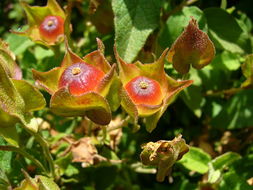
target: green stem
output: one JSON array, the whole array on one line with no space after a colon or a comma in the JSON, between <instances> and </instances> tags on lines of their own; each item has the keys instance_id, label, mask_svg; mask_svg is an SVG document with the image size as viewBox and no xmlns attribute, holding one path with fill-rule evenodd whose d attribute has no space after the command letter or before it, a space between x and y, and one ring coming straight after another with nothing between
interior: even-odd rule
<instances>
[{"instance_id":1,"label":"green stem","mask_svg":"<svg viewBox=\"0 0 253 190\"><path fill-rule=\"evenodd\" d=\"M36 166L46 173L48 173L44 166L42 165L40 161L39 161L24 150L20 148L12 146L7 145L5 146L0 145L0 150L5 151L11 151L16 152L27 158L33 162Z\"/></svg>"},{"instance_id":2,"label":"green stem","mask_svg":"<svg viewBox=\"0 0 253 190\"><path fill-rule=\"evenodd\" d=\"M54 178L56 177L55 173L55 169L53 159L49 149L49 145L48 144L43 138L40 134L30 130L24 125L24 129L29 133L30 133L30 135L34 136L36 140L40 145L43 151L43 153L49 165L49 168L51 176Z\"/></svg>"},{"instance_id":3,"label":"green stem","mask_svg":"<svg viewBox=\"0 0 253 190\"><path fill-rule=\"evenodd\" d=\"M55 178L56 174L55 176L55 169L53 159L49 149L48 143L45 141L39 133L33 133L32 131L32 134L41 146L43 150L43 152L48 162L49 166L50 172L53 178Z\"/></svg>"},{"instance_id":4,"label":"green stem","mask_svg":"<svg viewBox=\"0 0 253 190\"><path fill-rule=\"evenodd\" d=\"M220 91L215 92L209 91L204 95L208 96L223 96L225 95L230 96L235 94L245 89L241 88L230 88L232 89L228 89Z\"/></svg>"}]
</instances>

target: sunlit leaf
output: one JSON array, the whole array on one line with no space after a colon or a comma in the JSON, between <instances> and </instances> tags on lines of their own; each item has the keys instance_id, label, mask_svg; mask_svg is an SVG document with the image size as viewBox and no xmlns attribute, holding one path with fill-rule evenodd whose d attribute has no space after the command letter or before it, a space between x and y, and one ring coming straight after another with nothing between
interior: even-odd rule
<instances>
[{"instance_id":1,"label":"sunlit leaf","mask_svg":"<svg viewBox=\"0 0 253 190\"><path fill-rule=\"evenodd\" d=\"M250 53L252 49L251 44L248 33L244 32L234 17L225 10L220 8L214 7L210 8L208 8L204 10L204 14L206 18L208 26L208 34L215 44L216 48L220 49L224 49L234 53L239 53L248 52Z\"/></svg>"},{"instance_id":2,"label":"sunlit leaf","mask_svg":"<svg viewBox=\"0 0 253 190\"><path fill-rule=\"evenodd\" d=\"M150 0L148 3L144 0L137 1L125 0L112 0L112 6L114 14L115 36L115 40L117 49L120 55L125 61L130 62L134 60L138 53L144 45L149 35L158 27L159 21L160 5L160 1Z\"/></svg>"},{"instance_id":3,"label":"sunlit leaf","mask_svg":"<svg viewBox=\"0 0 253 190\"><path fill-rule=\"evenodd\" d=\"M202 174L206 173L208 170L208 164L211 160L211 159L210 155L206 153L202 150L199 148L194 147L190 147L190 148L189 152L178 162L180 163L185 167L190 170L195 171Z\"/></svg>"},{"instance_id":4,"label":"sunlit leaf","mask_svg":"<svg viewBox=\"0 0 253 190\"><path fill-rule=\"evenodd\" d=\"M247 87L252 85L253 81L253 54L251 54L247 56L244 64L242 64L242 67L241 65L243 75L245 76L247 80L243 82L245 83L242 84L242 87Z\"/></svg>"}]
</instances>

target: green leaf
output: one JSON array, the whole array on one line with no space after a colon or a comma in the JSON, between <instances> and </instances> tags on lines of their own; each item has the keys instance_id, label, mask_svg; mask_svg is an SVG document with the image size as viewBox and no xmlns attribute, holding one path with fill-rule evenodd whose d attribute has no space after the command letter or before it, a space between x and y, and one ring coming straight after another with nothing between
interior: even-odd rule
<instances>
[{"instance_id":1,"label":"green leaf","mask_svg":"<svg viewBox=\"0 0 253 190\"><path fill-rule=\"evenodd\" d=\"M2 65L0 63L0 82L1 80L0 87L0 102L2 110L1 114L3 112L4 112L12 117L13 117L13 119L17 118L21 120L23 122L25 121L24 117L25 109L25 105L24 101L16 89L13 83L9 77L7 75ZM2 128L3 126L7 127L9 123L2 123ZM4 120L6 121L8 122L8 120Z\"/></svg>"},{"instance_id":2,"label":"green leaf","mask_svg":"<svg viewBox=\"0 0 253 190\"><path fill-rule=\"evenodd\" d=\"M43 176L39 175L41 176L36 176L36 177L39 182L39 188L37 189L42 190L60 190L60 189L57 185L53 180L53 179Z\"/></svg>"},{"instance_id":3,"label":"green leaf","mask_svg":"<svg viewBox=\"0 0 253 190\"><path fill-rule=\"evenodd\" d=\"M251 153L252 154L248 154L244 156L240 159L235 161L231 164L230 168L231 172L232 170L236 172L238 174L240 174L240 178L241 176L244 180L245 181L252 177L253 165L253 154Z\"/></svg>"},{"instance_id":4,"label":"green leaf","mask_svg":"<svg viewBox=\"0 0 253 190\"><path fill-rule=\"evenodd\" d=\"M0 151L0 177L1 179L4 174L4 172L6 172L10 171L11 167L11 163L12 155L14 153L7 151ZM4 145L8 144L4 141L4 139L0 137L0 145Z\"/></svg>"},{"instance_id":5,"label":"green leaf","mask_svg":"<svg viewBox=\"0 0 253 190\"><path fill-rule=\"evenodd\" d=\"M55 159L55 163L59 168L60 175L62 175L66 172L65 171L71 163L72 159L72 154L70 151L69 153L65 155L60 157L56 160Z\"/></svg>"},{"instance_id":6,"label":"green leaf","mask_svg":"<svg viewBox=\"0 0 253 190\"><path fill-rule=\"evenodd\" d=\"M200 29L205 31L207 26L205 17L203 13L198 7L194 6L189 6L191 7L185 7L181 10L170 16L166 22L165 26L162 29L159 36L159 43L163 49L164 48L170 47L177 38L188 24L192 16L193 17L198 21L198 22Z\"/></svg>"},{"instance_id":7,"label":"green leaf","mask_svg":"<svg viewBox=\"0 0 253 190\"><path fill-rule=\"evenodd\" d=\"M248 127L253 125L253 120L252 116L253 112L253 98L252 100L253 94L253 90L249 89L250 90L245 90L240 92L236 94L223 106L222 110L217 116L213 118L211 123L213 127L217 128L228 129L236 129Z\"/></svg>"},{"instance_id":8,"label":"green leaf","mask_svg":"<svg viewBox=\"0 0 253 190\"><path fill-rule=\"evenodd\" d=\"M105 98L98 94L94 92L88 92L83 94L79 96L74 96L70 94L66 88L63 88L59 90L52 96L50 103L50 107L54 113L64 116L83 116L85 115L94 122L98 124L105 125L109 124L111 120L111 113L109 105L105 99Z\"/></svg>"},{"instance_id":9,"label":"green leaf","mask_svg":"<svg viewBox=\"0 0 253 190\"><path fill-rule=\"evenodd\" d=\"M247 183L245 179L244 180L240 174L234 171L226 173L223 177L223 179L220 184L219 189L220 190L252 190L252 186L251 186Z\"/></svg>"},{"instance_id":10,"label":"green leaf","mask_svg":"<svg viewBox=\"0 0 253 190\"><path fill-rule=\"evenodd\" d=\"M112 6L115 17L114 16L115 32L115 41L117 49L120 55L125 61L130 62L134 60L138 53L144 45L149 35L157 28L159 23L160 5L160 1L154 0L148 0L150 1L142 0L137 1L127 0L112 0Z\"/></svg>"},{"instance_id":11,"label":"green leaf","mask_svg":"<svg viewBox=\"0 0 253 190\"><path fill-rule=\"evenodd\" d=\"M208 182L211 183L216 183L222 178L223 170L228 170L228 168L227 167L231 165L234 161L238 160L242 157L238 154L233 152L227 152L217 157L210 162L209 165Z\"/></svg>"},{"instance_id":12,"label":"green leaf","mask_svg":"<svg viewBox=\"0 0 253 190\"><path fill-rule=\"evenodd\" d=\"M47 57L50 57L54 55L54 52L50 49L46 49L40 46L36 46L34 50L34 55L37 60L41 60Z\"/></svg>"},{"instance_id":13,"label":"green leaf","mask_svg":"<svg viewBox=\"0 0 253 190\"><path fill-rule=\"evenodd\" d=\"M234 71L240 68L241 64L240 63L240 57L236 54L226 51L225 51L221 53L221 63L219 64L224 64L225 68L223 69L226 69L230 71Z\"/></svg>"},{"instance_id":14,"label":"green leaf","mask_svg":"<svg viewBox=\"0 0 253 190\"><path fill-rule=\"evenodd\" d=\"M243 75L247 78L247 80L243 82L245 83L242 84L242 87L247 87L253 84L253 54L251 54L247 56L244 64L241 66Z\"/></svg>"},{"instance_id":15,"label":"green leaf","mask_svg":"<svg viewBox=\"0 0 253 190\"><path fill-rule=\"evenodd\" d=\"M15 55L19 55L26 51L27 48L34 45L34 42L33 42L26 37L22 36L19 36L15 34L10 34L6 40L10 45L10 49Z\"/></svg>"},{"instance_id":16,"label":"green leaf","mask_svg":"<svg viewBox=\"0 0 253 190\"><path fill-rule=\"evenodd\" d=\"M205 102L205 100L203 96L202 95L202 88L200 86L192 85L191 86L185 89L180 96L188 107L189 107L198 118L200 118L202 114L202 109L201 109Z\"/></svg>"},{"instance_id":17,"label":"green leaf","mask_svg":"<svg viewBox=\"0 0 253 190\"><path fill-rule=\"evenodd\" d=\"M209 154L205 153L202 149L194 147L190 147L190 149L188 153L186 154L185 155L179 162L180 163L186 168L190 170L195 171L201 174L203 174L207 172L208 170L208 164L211 160L211 158Z\"/></svg>"},{"instance_id":18,"label":"green leaf","mask_svg":"<svg viewBox=\"0 0 253 190\"><path fill-rule=\"evenodd\" d=\"M2 165L4 166L1 166L0 173L0 189L3 190L7 190L11 189L11 186L7 177L5 173L2 169L6 167L6 165ZM4 158L2 158L0 154L0 158L2 159L6 159ZM11 152L7 152L10 153L11 155ZM10 163L7 164L10 165Z\"/></svg>"},{"instance_id":19,"label":"green leaf","mask_svg":"<svg viewBox=\"0 0 253 190\"><path fill-rule=\"evenodd\" d=\"M18 147L19 145L19 136L16 129L15 125L11 126L10 124L8 127L0 127L0 135L9 143L14 146Z\"/></svg>"},{"instance_id":20,"label":"green leaf","mask_svg":"<svg viewBox=\"0 0 253 190\"><path fill-rule=\"evenodd\" d=\"M203 11L207 20L209 34L211 38L214 42L216 47L230 51L234 53L236 52L239 53L247 52L251 52L252 48L250 42L248 33L244 32L243 30L234 18L234 17L224 10L219 8L208 8Z\"/></svg>"},{"instance_id":21,"label":"green leaf","mask_svg":"<svg viewBox=\"0 0 253 190\"><path fill-rule=\"evenodd\" d=\"M213 160L212 161L211 163L214 169L216 170L220 170L224 168L232 163L236 160L240 159L242 157L237 153L231 152L227 152L217 157Z\"/></svg>"},{"instance_id":22,"label":"green leaf","mask_svg":"<svg viewBox=\"0 0 253 190\"><path fill-rule=\"evenodd\" d=\"M23 99L25 104L25 111L28 112L40 110L45 107L46 103L44 98L42 94L40 93L38 89L37 89L33 86L27 82L23 80L16 80L12 79L12 81L15 87Z\"/></svg>"},{"instance_id":23,"label":"green leaf","mask_svg":"<svg viewBox=\"0 0 253 190\"><path fill-rule=\"evenodd\" d=\"M63 71L64 70L60 67L56 67L46 72L40 72L33 69L32 71L33 73L33 77L39 85L43 87L48 93L52 94L58 90L58 82L60 78Z\"/></svg>"}]
</instances>

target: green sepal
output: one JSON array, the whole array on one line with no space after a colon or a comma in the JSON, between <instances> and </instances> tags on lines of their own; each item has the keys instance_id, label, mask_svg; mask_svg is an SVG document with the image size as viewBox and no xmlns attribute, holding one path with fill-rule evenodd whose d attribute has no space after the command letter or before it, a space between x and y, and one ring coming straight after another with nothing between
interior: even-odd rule
<instances>
[{"instance_id":1,"label":"green sepal","mask_svg":"<svg viewBox=\"0 0 253 190\"><path fill-rule=\"evenodd\" d=\"M115 74L114 76L115 72L115 69L116 65L114 64L111 68L109 72L105 75L99 84L96 89L96 92L105 97L108 93L110 89L110 87L113 81Z\"/></svg>"},{"instance_id":2,"label":"green sepal","mask_svg":"<svg viewBox=\"0 0 253 190\"><path fill-rule=\"evenodd\" d=\"M19 147L19 136L16 129L15 125L19 120L15 118L11 118L8 114L4 115L7 117L10 117L10 121L6 124L9 126L3 127L5 126L1 124L3 123L4 124L2 121L3 114L1 110L0 112L0 119L1 117L0 122L1 120L0 134L8 143L16 147Z\"/></svg>"},{"instance_id":3,"label":"green sepal","mask_svg":"<svg viewBox=\"0 0 253 190\"><path fill-rule=\"evenodd\" d=\"M119 55L116 49L116 47L114 47L114 52L116 59L118 63L119 69L119 76L122 82L123 86L126 84L132 79L138 76L140 76L140 71L136 65L134 64L126 63Z\"/></svg>"},{"instance_id":4,"label":"green sepal","mask_svg":"<svg viewBox=\"0 0 253 190\"><path fill-rule=\"evenodd\" d=\"M152 63L150 63L142 64L142 63L138 61L134 64L139 68L140 72L141 77L142 76L145 76L152 79L157 81L160 84L162 92L165 93L167 92L167 89L169 85L167 78L167 76L164 69L165 58L168 52L168 49L165 49L161 55L157 60Z\"/></svg>"},{"instance_id":5,"label":"green sepal","mask_svg":"<svg viewBox=\"0 0 253 190\"><path fill-rule=\"evenodd\" d=\"M137 123L138 119L138 111L137 107L131 99L128 94L126 90L122 87L120 91L121 103L122 106L127 113L133 118L134 118L134 123Z\"/></svg>"},{"instance_id":6,"label":"green sepal","mask_svg":"<svg viewBox=\"0 0 253 190\"><path fill-rule=\"evenodd\" d=\"M66 17L65 14L61 7L59 5L56 0L48 0L47 5L45 6L31 6L25 2L22 1L21 4L26 13L28 22L29 28L23 32L13 31L12 32L16 34L26 36L30 38L32 40L36 42L44 45L47 46L55 45L63 41L63 38L60 38L59 41L51 42L44 41L40 34L39 29L40 24L41 24L46 16L59 16L63 18L65 21Z\"/></svg>"},{"instance_id":7,"label":"green sepal","mask_svg":"<svg viewBox=\"0 0 253 190\"><path fill-rule=\"evenodd\" d=\"M79 96L75 96L70 94L67 88L62 88L56 92L52 97L50 103L50 107L53 112L59 115L66 116L83 116L85 115L90 118L93 122L98 124L105 125L109 124L109 123L111 119L111 111L109 105L104 97L95 92L88 92L83 94Z\"/></svg>"},{"instance_id":8,"label":"green sepal","mask_svg":"<svg viewBox=\"0 0 253 190\"><path fill-rule=\"evenodd\" d=\"M154 114L150 116L145 118L146 129L148 132L152 132L155 129L160 118L166 110L168 107L175 99L180 92L181 91L192 84L194 82L191 80L177 81L168 76L167 75L167 80L169 84L168 92L167 93L165 97L164 96L163 104L160 110Z\"/></svg>"},{"instance_id":9,"label":"green sepal","mask_svg":"<svg viewBox=\"0 0 253 190\"><path fill-rule=\"evenodd\" d=\"M188 73L191 65L196 69L200 69L207 65L211 62L215 55L215 48L212 42L209 38L208 35L199 29L197 22L198 21L193 18L192 18L189 23L188 25L183 32L177 39L172 46L168 54L168 61L173 63L173 66L179 73L184 74Z\"/></svg>"},{"instance_id":10,"label":"green sepal","mask_svg":"<svg viewBox=\"0 0 253 190\"><path fill-rule=\"evenodd\" d=\"M58 90L58 82L60 78L63 71L64 70L60 67L57 67L50 70L51 71L43 72L37 71L33 69L32 68L33 78L37 81L35 82L49 93L52 95L53 94Z\"/></svg>"},{"instance_id":11,"label":"green sepal","mask_svg":"<svg viewBox=\"0 0 253 190\"><path fill-rule=\"evenodd\" d=\"M108 93L106 97L107 100L109 104L112 111L116 111L119 107L121 103L120 89L122 88L122 84L121 81L118 76L115 76L113 79L113 80Z\"/></svg>"},{"instance_id":12,"label":"green sepal","mask_svg":"<svg viewBox=\"0 0 253 190\"><path fill-rule=\"evenodd\" d=\"M111 68L111 67L109 63L106 59L104 55L104 45L102 41L98 38L96 38L97 42L98 50L96 50L90 53L83 57L83 60L87 63L92 65L100 69L101 70L105 73L109 72Z\"/></svg>"}]
</instances>

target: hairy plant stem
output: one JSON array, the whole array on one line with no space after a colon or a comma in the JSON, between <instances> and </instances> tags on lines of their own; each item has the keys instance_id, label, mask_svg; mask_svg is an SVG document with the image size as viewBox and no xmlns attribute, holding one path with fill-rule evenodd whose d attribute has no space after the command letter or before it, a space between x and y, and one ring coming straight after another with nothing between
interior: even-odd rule
<instances>
[{"instance_id":1,"label":"hairy plant stem","mask_svg":"<svg viewBox=\"0 0 253 190\"><path fill-rule=\"evenodd\" d=\"M38 142L42 148L44 154L47 160L49 165L49 169L52 176L54 178L56 177L55 173L55 169L53 159L49 149L49 145L48 144L39 133L33 133L33 135Z\"/></svg>"},{"instance_id":2,"label":"hairy plant stem","mask_svg":"<svg viewBox=\"0 0 253 190\"><path fill-rule=\"evenodd\" d=\"M206 92L205 96L230 96L235 94L245 89L243 88L239 87L241 88L233 88L220 91L214 92L210 91Z\"/></svg>"},{"instance_id":3,"label":"hairy plant stem","mask_svg":"<svg viewBox=\"0 0 253 190\"><path fill-rule=\"evenodd\" d=\"M24 125L24 129L31 135L34 136L34 137L36 140L40 145L43 151L43 153L48 163L49 167L49 169L51 177L55 178L56 177L55 173L55 169L53 159L49 149L49 145L48 144L39 133L37 133L29 129L25 126Z\"/></svg>"},{"instance_id":4,"label":"hairy plant stem","mask_svg":"<svg viewBox=\"0 0 253 190\"><path fill-rule=\"evenodd\" d=\"M5 151L12 151L22 155L23 156L27 158L32 161L35 165L43 171L43 172L48 173L48 172L45 167L41 164L41 162L32 156L24 150L22 148L14 147L16 146L5 145L7 146L0 145L0 150Z\"/></svg>"}]
</instances>

